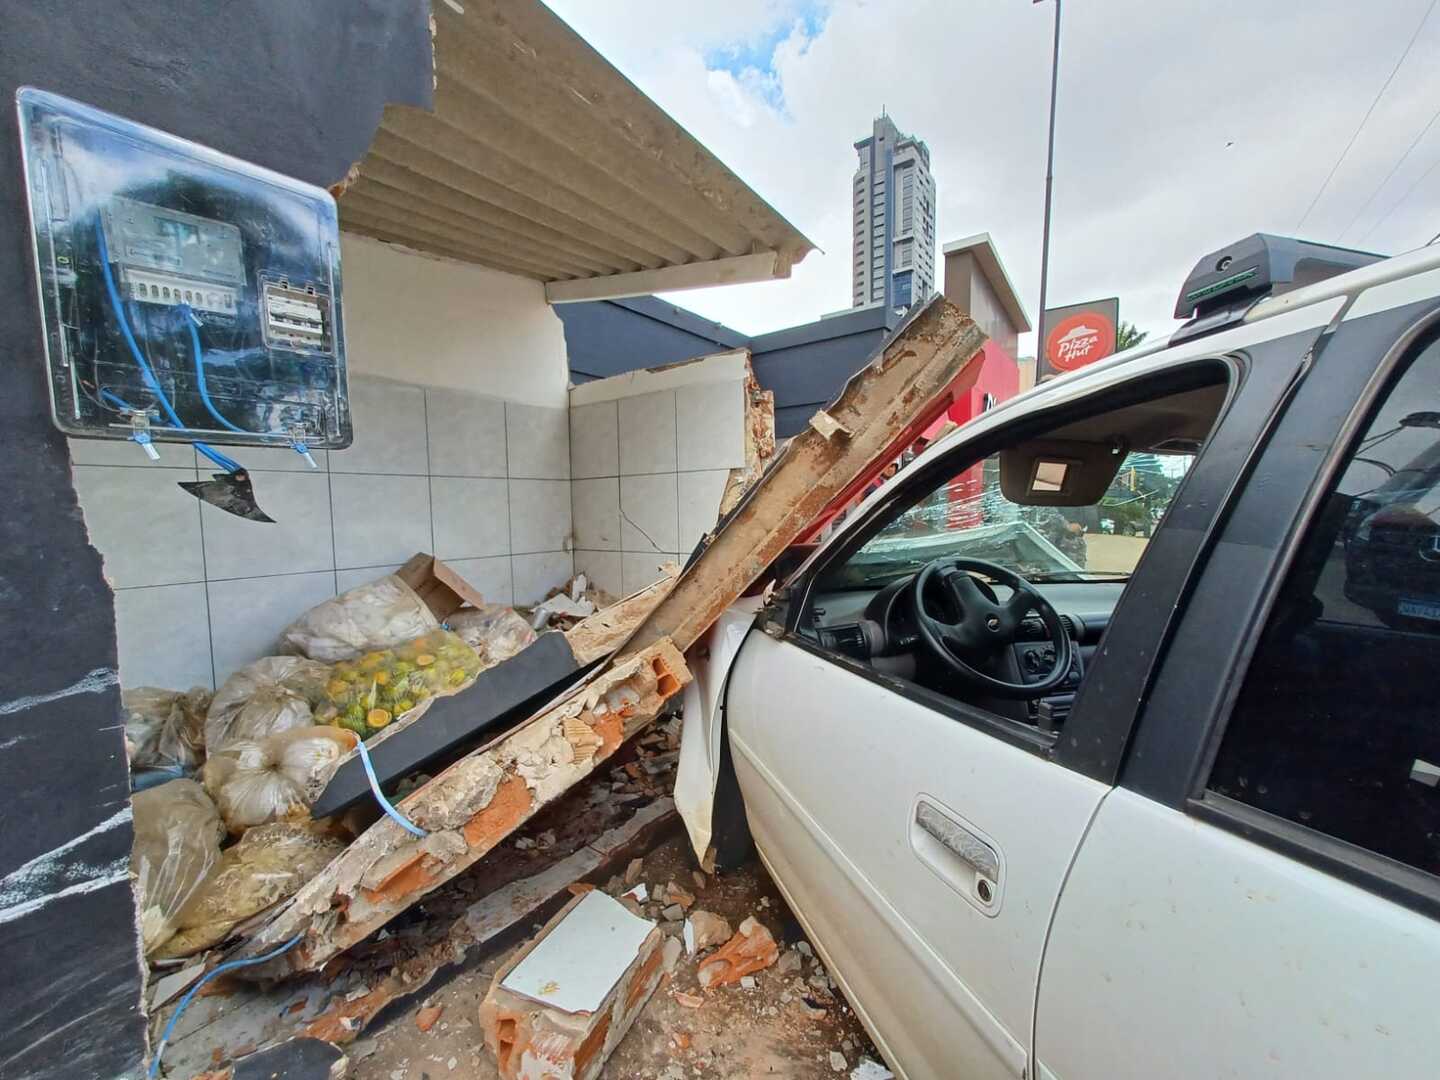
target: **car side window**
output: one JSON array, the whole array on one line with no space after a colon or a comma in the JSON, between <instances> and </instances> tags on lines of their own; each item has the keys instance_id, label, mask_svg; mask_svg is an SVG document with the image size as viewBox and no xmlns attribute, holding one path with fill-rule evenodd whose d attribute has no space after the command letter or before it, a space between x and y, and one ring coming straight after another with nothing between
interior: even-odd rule
<instances>
[{"instance_id":1,"label":"car side window","mask_svg":"<svg viewBox=\"0 0 1440 1080\"><path fill-rule=\"evenodd\" d=\"M1395 378L1347 455L1343 470L1312 523L1275 605L1227 725L1208 787L1219 794L1435 875L1440 873L1440 715L1435 688L1440 659L1440 341L1431 340Z\"/></svg>"}]
</instances>

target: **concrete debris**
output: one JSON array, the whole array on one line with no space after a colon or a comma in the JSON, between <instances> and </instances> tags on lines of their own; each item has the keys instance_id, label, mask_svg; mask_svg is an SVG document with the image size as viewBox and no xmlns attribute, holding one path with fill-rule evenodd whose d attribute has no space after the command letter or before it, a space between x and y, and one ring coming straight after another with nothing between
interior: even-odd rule
<instances>
[{"instance_id":1,"label":"concrete debris","mask_svg":"<svg viewBox=\"0 0 1440 1080\"><path fill-rule=\"evenodd\" d=\"M801 940L795 944L795 950L807 958L814 957L812 946L807 941Z\"/></svg>"},{"instance_id":2,"label":"concrete debris","mask_svg":"<svg viewBox=\"0 0 1440 1080\"><path fill-rule=\"evenodd\" d=\"M415 1022L418 1029L424 1033L428 1033L439 1020L443 1012L443 1006L432 1005L421 1009L416 1015Z\"/></svg>"},{"instance_id":3,"label":"concrete debris","mask_svg":"<svg viewBox=\"0 0 1440 1080\"><path fill-rule=\"evenodd\" d=\"M758 984L753 975L745 975L740 978L739 983L743 990L752 991L756 989Z\"/></svg>"},{"instance_id":4,"label":"concrete debris","mask_svg":"<svg viewBox=\"0 0 1440 1080\"><path fill-rule=\"evenodd\" d=\"M831 1051L829 1055L829 1059L832 1070L838 1073L842 1073L846 1071L848 1067L848 1062L844 1054L837 1051Z\"/></svg>"},{"instance_id":5,"label":"concrete debris","mask_svg":"<svg viewBox=\"0 0 1440 1080\"><path fill-rule=\"evenodd\" d=\"M673 880L667 884L665 891L665 898L673 904L677 905L686 910L693 906L695 899L694 894L677 885Z\"/></svg>"},{"instance_id":6,"label":"concrete debris","mask_svg":"<svg viewBox=\"0 0 1440 1080\"><path fill-rule=\"evenodd\" d=\"M785 975L793 974L801 970L803 963L803 958L798 952L791 950L781 955L777 968L778 972Z\"/></svg>"},{"instance_id":7,"label":"concrete debris","mask_svg":"<svg viewBox=\"0 0 1440 1080\"><path fill-rule=\"evenodd\" d=\"M744 976L773 965L778 960L778 948L769 930L751 915L742 923L734 936L698 967L697 975L701 986L708 989L736 983Z\"/></svg>"},{"instance_id":8,"label":"concrete debris","mask_svg":"<svg viewBox=\"0 0 1440 1080\"><path fill-rule=\"evenodd\" d=\"M894 1080L894 1075L888 1068L868 1057L862 1057L857 1065L850 1073L850 1080Z\"/></svg>"},{"instance_id":9,"label":"concrete debris","mask_svg":"<svg viewBox=\"0 0 1440 1080\"><path fill-rule=\"evenodd\" d=\"M693 938L693 945L689 950L692 955L723 944L731 938L732 932L729 922L719 915L703 910L694 910L687 919L687 942Z\"/></svg>"},{"instance_id":10,"label":"concrete debris","mask_svg":"<svg viewBox=\"0 0 1440 1080\"><path fill-rule=\"evenodd\" d=\"M593 1080L651 995L673 969L680 952L679 942L632 915L602 891L595 890L573 900L497 972L478 1013L485 1042L496 1061L501 1080Z\"/></svg>"},{"instance_id":11,"label":"concrete debris","mask_svg":"<svg viewBox=\"0 0 1440 1080\"><path fill-rule=\"evenodd\" d=\"M677 991L673 996L678 1003L685 1007L693 1009L698 1009L702 1007L705 1002L702 996Z\"/></svg>"}]
</instances>

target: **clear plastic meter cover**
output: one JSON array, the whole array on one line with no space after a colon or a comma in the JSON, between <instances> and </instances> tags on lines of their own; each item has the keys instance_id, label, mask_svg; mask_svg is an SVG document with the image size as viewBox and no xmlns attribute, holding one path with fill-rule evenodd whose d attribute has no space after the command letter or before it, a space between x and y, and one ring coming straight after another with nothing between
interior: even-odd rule
<instances>
[{"instance_id":1,"label":"clear plastic meter cover","mask_svg":"<svg viewBox=\"0 0 1440 1080\"><path fill-rule=\"evenodd\" d=\"M351 442L343 343L337 211L329 192L50 93L23 87L17 97L54 420L63 432L76 436L129 438L142 426L157 440L343 448Z\"/></svg>"}]
</instances>

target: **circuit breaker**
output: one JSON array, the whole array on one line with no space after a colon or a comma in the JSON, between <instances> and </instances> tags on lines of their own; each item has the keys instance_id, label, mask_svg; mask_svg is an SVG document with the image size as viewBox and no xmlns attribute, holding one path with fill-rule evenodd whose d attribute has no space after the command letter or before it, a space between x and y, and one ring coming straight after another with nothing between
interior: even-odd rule
<instances>
[{"instance_id":1,"label":"circuit breaker","mask_svg":"<svg viewBox=\"0 0 1440 1080\"><path fill-rule=\"evenodd\" d=\"M54 423L71 436L293 447L299 450L344 448L351 442L343 332L338 221L335 203L329 192L48 92L22 87L17 99Z\"/></svg>"}]
</instances>

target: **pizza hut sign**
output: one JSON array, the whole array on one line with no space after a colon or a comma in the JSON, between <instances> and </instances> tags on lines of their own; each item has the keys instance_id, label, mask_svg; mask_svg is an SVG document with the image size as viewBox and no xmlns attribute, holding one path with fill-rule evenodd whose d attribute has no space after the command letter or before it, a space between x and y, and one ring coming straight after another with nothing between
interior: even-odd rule
<instances>
[{"instance_id":1,"label":"pizza hut sign","mask_svg":"<svg viewBox=\"0 0 1440 1080\"><path fill-rule=\"evenodd\" d=\"M1069 372L1090 364L1114 352L1118 303L1113 300L1090 305L1077 305L1048 311L1045 322L1047 327L1043 354L1047 365L1052 372Z\"/></svg>"}]
</instances>

